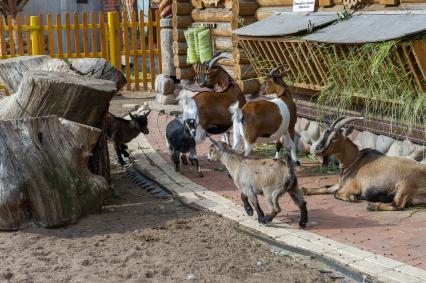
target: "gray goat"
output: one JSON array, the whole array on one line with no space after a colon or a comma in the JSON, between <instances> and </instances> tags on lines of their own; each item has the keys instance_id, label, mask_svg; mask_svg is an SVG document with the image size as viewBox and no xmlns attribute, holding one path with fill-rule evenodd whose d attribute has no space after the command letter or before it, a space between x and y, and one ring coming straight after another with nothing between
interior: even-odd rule
<instances>
[{"instance_id":1,"label":"gray goat","mask_svg":"<svg viewBox=\"0 0 426 283\"><path fill-rule=\"evenodd\" d=\"M148 116L151 111L151 109L145 113L140 115L134 115L129 112L130 120L125 119L120 117L117 117L110 113L107 113L106 118L106 133L108 138L113 142L115 151L116 151L118 160L121 165L125 164L122 155L128 158L129 154L126 150L128 148L126 144L138 136L141 132L145 134L149 134L148 125Z\"/></svg>"},{"instance_id":2,"label":"gray goat","mask_svg":"<svg viewBox=\"0 0 426 283\"><path fill-rule=\"evenodd\" d=\"M241 192L241 197L245 211L251 217L253 214L252 204L257 212L259 222L265 224L272 221L275 216L281 211L278 201L280 196L288 192L295 204L299 207L301 214L299 225L301 228L305 227L308 220L308 214L305 201L299 188L297 178L294 171L294 165L290 156L286 153L286 163L280 159L276 160L266 159L257 159L240 155L231 149L227 144L215 141L209 136L213 144L210 148L208 159L213 160L219 159L223 165L225 165L235 184ZM259 205L257 195L263 194L271 211L270 214L265 215Z\"/></svg>"},{"instance_id":3,"label":"gray goat","mask_svg":"<svg viewBox=\"0 0 426 283\"><path fill-rule=\"evenodd\" d=\"M339 161L341 170L339 182L335 186L316 189L304 189L305 194L310 194L333 193L337 199L354 202L360 199L364 199L370 202L366 208L374 211L378 210L389 211L402 210L408 205L426 204L426 167L418 162L401 157L388 157L377 151L372 149L364 149L360 151L357 147L348 137L353 127L344 128L345 125L350 122L363 119L362 117L340 117L324 132L315 148L315 154L321 156L328 156L334 154Z\"/></svg>"}]
</instances>

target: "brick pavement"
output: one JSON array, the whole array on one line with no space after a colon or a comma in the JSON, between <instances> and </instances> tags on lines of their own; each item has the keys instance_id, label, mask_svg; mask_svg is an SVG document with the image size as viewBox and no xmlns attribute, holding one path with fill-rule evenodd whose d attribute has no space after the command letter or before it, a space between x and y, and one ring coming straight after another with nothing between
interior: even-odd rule
<instances>
[{"instance_id":1,"label":"brick pavement","mask_svg":"<svg viewBox=\"0 0 426 283\"><path fill-rule=\"evenodd\" d=\"M426 270L426 237L424 237L426 230L426 210L411 210L396 212L370 212L366 210L366 202L350 203L337 200L330 195L306 196L310 219L306 230L351 246L403 262L416 267ZM201 178L197 177L195 167L189 166L182 166L182 174L189 178L194 182L240 204L239 194L231 179L224 172L216 171L221 165L217 162L209 162L205 159L209 144L207 141L198 147L198 153L205 177ZM146 136L151 145L156 149L165 160L170 160L165 144L164 131L166 125L173 117L157 112L153 112L150 117L149 124L150 134ZM302 160L302 165L298 172L300 186L311 187L316 187L328 184L333 184L337 179L337 175L326 175L310 176L303 169L316 163L309 160ZM286 195L281 199L280 204L283 210L274 221L286 223L296 227L298 222L299 214L297 207L292 204L289 197ZM265 207L261 196L261 206Z\"/></svg>"}]
</instances>

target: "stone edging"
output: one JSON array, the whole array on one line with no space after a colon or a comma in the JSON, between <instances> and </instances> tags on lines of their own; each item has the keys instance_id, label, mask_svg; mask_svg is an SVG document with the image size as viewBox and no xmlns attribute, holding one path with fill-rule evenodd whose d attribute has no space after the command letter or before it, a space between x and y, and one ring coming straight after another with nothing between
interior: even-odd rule
<instances>
[{"instance_id":1,"label":"stone edging","mask_svg":"<svg viewBox=\"0 0 426 283\"><path fill-rule=\"evenodd\" d=\"M142 134L128 144L132 159L137 169L146 174L166 188L186 204L198 206L214 212L239 223L243 227L249 228L268 236L278 243L309 254L313 254L328 261L336 262L338 265L345 266L384 282L425 282L426 276L426 271L397 261L337 242L313 233L291 227L285 224L260 225L255 218L246 215L244 209L239 205L193 182L186 177L174 171L173 166L164 160L149 143Z\"/></svg>"}]
</instances>

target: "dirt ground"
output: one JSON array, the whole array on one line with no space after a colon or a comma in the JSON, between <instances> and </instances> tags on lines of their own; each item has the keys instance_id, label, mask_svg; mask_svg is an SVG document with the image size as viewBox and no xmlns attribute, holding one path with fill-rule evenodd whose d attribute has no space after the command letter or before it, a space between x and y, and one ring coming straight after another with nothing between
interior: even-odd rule
<instances>
[{"instance_id":1,"label":"dirt ground","mask_svg":"<svg viewBox=\"0 0 426 283\"><path fill-rule=\"evenodd\" d=\"M264 245L238 230L236 225L218 216L206 212L194 211L173 200L162 200L154 197L128 180L120 167L113 168L113 184L115 191L121 194L119 198L108 198L102 214L90 216L81 220L78 224L58 229L46 229L31 227L18 232L0 232L0 282L124 282L181 282L190 279L196 282L332 282L327 274L320 273L321 264L313 260L296 258L271 252L271 248Z\"/></svg>"}]
</instances>

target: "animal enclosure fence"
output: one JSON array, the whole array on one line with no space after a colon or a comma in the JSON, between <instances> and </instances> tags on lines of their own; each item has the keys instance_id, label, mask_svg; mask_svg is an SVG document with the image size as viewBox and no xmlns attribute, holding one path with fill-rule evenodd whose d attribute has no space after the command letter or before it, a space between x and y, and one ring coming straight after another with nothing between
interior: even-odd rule
<instances>
[{"instance_id":1,"label":"animal enclosure fence","mask_svg":"<svg viewBox=\"0 0 426 283\"><path fill-rule=\"evenodd\" d=\"M110 12L106 14L102 12L97 13L65 14L30 16L18 16L14 19L10 16L6 17L0 16L0 58L4 59L18 56L46 54L54 58L77 58L88 57L97 58L101 57L110 61L115 67L124 72L128 82L126 88L130 91L132 84L135 90L154 88L155 75L161 73L161 53L159 15L158 10L148 10L146 21L144 11L131 13L130 15L126 13Z\"/></svg>"}]
</instances>

